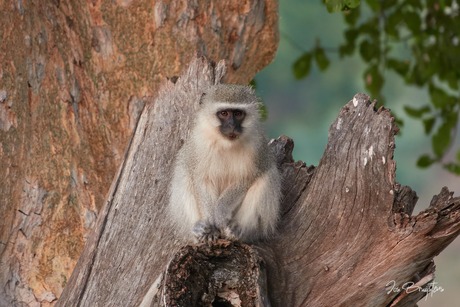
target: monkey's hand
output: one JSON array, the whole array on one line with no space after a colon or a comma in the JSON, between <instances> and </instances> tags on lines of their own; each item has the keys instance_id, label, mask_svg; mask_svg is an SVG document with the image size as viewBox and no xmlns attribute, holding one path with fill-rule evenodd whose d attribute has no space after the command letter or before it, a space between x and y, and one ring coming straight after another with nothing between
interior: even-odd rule
<instances>
[{"instance_id":1,"label":"monkey's hand","mask_svg":"<svg viewBox=\"0 0 460 307\"><path fill-rule=\"evenodd\" d=\"M223 236L228 239L231 240L237 240L241 239L243 232L241 227L236 221L232 220L230 221L229 221L227 225L223 230Z\"/></svg>"},{"instance_id":2,"label":"monkey's hand","mask_svg":"<svg viewBox=\"0 0 460 307\"><path fill-rule=\"evenodd\" d=\"M197 222L196 222L192 230L193 233L195 237L198 242L210 242L215 241L219 238L221 237L221 233L219 229L215 226L208 222L208 221L201 220Z\"/></svg>"}]
</instances>

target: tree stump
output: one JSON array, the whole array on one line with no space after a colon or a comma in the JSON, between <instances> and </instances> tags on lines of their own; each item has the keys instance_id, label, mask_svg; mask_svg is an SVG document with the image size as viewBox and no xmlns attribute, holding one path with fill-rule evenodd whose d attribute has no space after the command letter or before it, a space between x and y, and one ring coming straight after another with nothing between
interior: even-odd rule
<instances>
[{"instance_id":1,"label":"tree stump","mask_svg":"<svg viewBox=\"0 0 460 307\"><path fill-rule=\"evenodd\" d=\"M154 306L269 306L269 299L267 293L266 273L263 260L251 246L237 242L232 242L224 240L220 240L210 245L202 244L193 246L187 245L175 254L164 273L152 285L140 306L143 307Z\"/></svg>"},{"instance_id":2,"label":"tree stump","mask_svg":"<svg viewBox=\"0 0 460 307\"><path fill-rule=\"evenodd\" d=\"M250 246L236 242L219 242L211 246L187 246L176 237L166 216L167 192L174 156L188 134L192 114L197 108L201 94L207 85L219 83L225 74L225 66L222 61L215 66L202 58L194 61L177 81L165 85L154 102L144 109L124 161L114 182L97 224L57 306L161 306L165 305L262 306L367 306L412 306L423 296L434 275L433 257L440 253L460 232L460 200L445 188L434 198L427 209L415 216L410 215L418 198L414 191L395 182L394 139L397 128L389 111L383 108L376 109L367 95L358 94L344 106L330 129L328 145L318 166L307 166L302 162L294 162L292 155L293 141L284 136L270 142L284 177L282 215L278 235L272 240ZM411 292L402 287L410 282L414 285Z\"/></svg>"}]
</instances>

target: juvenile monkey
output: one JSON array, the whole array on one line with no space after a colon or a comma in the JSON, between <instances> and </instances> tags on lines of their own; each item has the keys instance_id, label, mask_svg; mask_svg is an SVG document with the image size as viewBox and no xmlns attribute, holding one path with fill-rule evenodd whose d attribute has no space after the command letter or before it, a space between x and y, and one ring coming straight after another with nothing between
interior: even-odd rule
<instances>
[{"instance_id":1,"label":"juvenile monkey","mask_svg":"<svg viewBox=\"0 0 460 307\"><path fill-rule=\"evenodd\" d=\"M197 241L211 241L220 237L245 241L253 241L267 237L274 233L279 215L279 207L281 191L281 177L272 152L267 144L260 119L260 102L249 86L221 84L210 87L202 97L200 109L197 113L191 135L177 154L170 189L170 199L169 208L171 217L177 223L177 228L185 237L193 238Z\"/></svg>"}]
</instances>

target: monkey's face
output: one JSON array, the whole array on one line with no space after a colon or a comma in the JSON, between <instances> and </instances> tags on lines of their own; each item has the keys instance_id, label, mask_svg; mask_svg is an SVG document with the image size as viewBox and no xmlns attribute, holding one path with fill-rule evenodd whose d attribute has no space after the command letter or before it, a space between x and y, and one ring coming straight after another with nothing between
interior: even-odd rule
<instances>
[{"instance_id":1,"label":"monkey's face","mask_svg":"<svg viewBox=\"0 0 460 307\"><path fill-rule=\"evenodd\" d=\"M200 102L200 109L197 113L193 130L194 136L198 142L204 142L208 145L210 149L240 149L248 146L257 145L263 132L261 128L259 108L260 104L252 89L248 86L236 85L221 85L213 85L202 95Z\"/></svg>"},{"instance_id":2,"label":"monkey's face","mask_svg":"<svg viewBox=\"0 0 460 307\"><path fill-rule=\"evenodd\" d=\"M243 127L242 125L246 115L245 111L240 109L222 109L217 111L216 115L220 123L219 129L223 136L228 139L232 141L238 139L243 132Z\"/></svg>"}]
</instances>

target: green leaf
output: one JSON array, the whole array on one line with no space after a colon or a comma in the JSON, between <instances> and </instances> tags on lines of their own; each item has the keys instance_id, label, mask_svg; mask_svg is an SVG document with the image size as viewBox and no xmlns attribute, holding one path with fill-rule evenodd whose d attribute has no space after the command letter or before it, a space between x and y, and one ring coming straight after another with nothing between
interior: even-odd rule
<instances>
[{"instance_id":1,"label":"green leaf","mask_svg":"<svg viewBox=\"0 0 460 307\"><path fill-rule=\"evenodd\" d=\"M353 26L356 25L357 21L358 21L361 14L361 11L358 6L356 9L349 10L344 12L344 16L345 22L349 25ZM359 2L358 0L358 4L359 6Z\"/></svg>"},{"instance_id":2,"label":"green leaf","mask_svg":"<svg viewBox=\"0 0 460 307\"><path fill-rule=\"evenodd\" d=\"M293 63L293 72L296 79L301 79L305 77L309 74L311 67L311 61L312 57L311 53L307 52L306 52Z\"/></svg>"},{"instance_id":3,"label":"green leaf","mask_svg":"<svg viewBox=\"0 0 460 307\"><path fill-rule=\"evenodd\" d=\"M460 175L460 164L454 163L447 163L443 165L444 168L450 172L457 175Z\"/></svg>"},{"instance_id":4,"label":"green leaf","mask_svg":"<svg viewBox=\"0 0 460 307\"><path fill-rule=\"evenodd\" d=\"M420 108L415 108L408 106L404 106L404 109L409 116L416 118L421 118L424 114L429 112L431 110L429 106L424 106Z\"/></svg>"},{"instance_id":5,"label":"green leaf","mask_svg":"<svg viewBox=\"0 0 460 307\"><path fill-rule=\"evenodd\" d=\"M346 6L350 9L357 8L360 4L360 0L345 0Z\"/></svg>"},{"instance_id":6,"label":"green leaf","mask_svg":"<svg viewBox=\"0 0 460 307\"><path fill-rule=\"evenodd\" d=\"M417 34L421 32L422 23L419 14L415 12L411 11L407 11L403 13L403 18L402 18L406 24L408 28L413 34Z\"/></svg>"},{"instance_id":7,"label":"green leaf","mask_svg":"<svg viewBox=\"0 0 460 307\"><path fill-rule=\"evenodd\" d=\"M371 93L374 97L380 96L380 93L384 83L384 79L377 67L378 66L374 65L370 67L364 72L364 78L366 87Z\"/></svg>"},{"instance_id":8,"label":"green leaf","mask_svg":"<svg viewBox=\"0 0 460 307\"><path fill-rule=\"evenodd\" d=\"M399 34L400 24L402 17L402 16L399 11L396 11L388 16L385 23L385 32L391 36L398 38L399 38Z\"/></svg>"},{"instance_id":9,"label":"green leaf","mask_svg":"<svg viewBox=\"0 0 460 307\"><path fill-rule=\"evenodd\" d=\"M347 29L344 34L346 43L340 46L339 51L339 55L342 57L348 55L352 55L355 49L355 46L356 40L360 32L356 29L350 28L352 29Z\"/></svg>"},{"instance_id":10,"label":"green leaf","mask_svg":"<svg viewBox=\"0 0 460 307\"><path fill-rule=\"evenodd\" d=\"M330 63L330 61L327 57L323 48L318 47L318 48L315 49L315 59L320 71L322 71L326 70Z\"/></svg>"},{"instance_id":11,"label":"green leaf","mask_svg":"<svg viewBox=\"0 0 460 307\"><path fill-rule=\"evenodd\" d=\"M413 8L422 9L423 6L422 5L420 0L406 0L405 5L412 6Z\"/></svg>"},{"instance_id":12,"label":"green leaf","mask_svg":"<svg viewBox=\"0 0 460 307\"><path fill-rule=\"evenodd\" d=\"M359 30L352 28L348 29L347 29L344 34L347 41L352 41L354 43L359 35L360 34Z\"/></svg>"},{"instance_id":13,"label":"green leaf","mask_svg":"<svg viewBox=\"0 0 460 307\"><path fill-rule=\"evenodd\" d=\"M444 90L435 86L434 84L430 83L429 88L429 92L433 105L437 108L444 109L446 106L455 104L456 100L456 98L447 94Z\"/></svg>"},{"instance_id":14,"label":"green leaf","mask_svg":"<svg viewBox=\"0 0 460 307\"><path fill-rule=\"evenodd\" d=\"M441 158L445 153L447 149L448 149L451 142L451 135L452 125L449 121L445 121L439 128L437 132L433 135L432 140L432 147L435 154L437 158Z\"/></svg>"},{"instance_id":15,"label":"green leaf","mask_svg":"<svg viewBox=\"0 0 460 307\"><path fill-rule=\"evenodd\" d=\"M360 5L360 0L324 0L324 4L325 3L327 8L330 13L334 12L345 11L350 9L355 8Z\"/></svg>"},{"instance_id":16,"label":"green leaf","mask_svg":"<svg viewBox=\"0 0 460 307\"><path fill-rule=\"evenodd\" d=\"M379 23L379 19L378 15L376 15L371 18L370 18L364 23L360 25L358 29L361 35L364 33L369 35L371 37L376 41L378 40L381 34L378 26L375 26Z\"/></svg>"},{"instance_id":17,"label":"green leaf","mask_svg":"<svg viewBox=\"0 0 460 307\"><path fill-rule=\"evenodd\" d=\"M407 75L407 74L409 70L409 62L407 61L401 61L391 58L387 60L387 67L393 70L399 74L399 75L403 76Z\"/></svg>"},{"instance_id":18,"label":"green leaf","mask_svg":"<svg viewBox=\"0 0 460 307\"><path fill-rule=\"evenodd\" d=\"M367 62L371 62L372 59L378 59L379 55L379 49L377 44L373 43L368 40L365 40L361 42L360 47L360 53L363 59Z\"/></svg>"},{"instance_id":19,"label":"green leaf","mask_svg":"<svg viewBox=\"0 0 460 307\"><path fill-rule=\"evenodd\" d=\"M366 0L366 2L373 11L376 12L380 10L380 1L376 0Z\"/></svg>"},{"instance_id":20,"label":"green leaf","mask_svg":"<svg viewBox=\"0 0 460 307\"><path fill-rule=\"evenodd\" d=\"M430 155L425 154L421 156L420 156L417 161L417 166L421 168L426 168L428 167L436 161L429 156Z\"/></svg>"},{"instance_id":21,"label":"green leaf","mask_svg":"<svg viewBox=\"0 0 460 307\"><path fill-rule=\"evenodd\" d=\"M339 48L339 55L342 59L344 56L348 56L353 55L355 47L354 45L350 44L344 44L346 45L341 45Z\"/></svg>"},{"instance_id":22,"label":"green leaf","mask_svg":"<svg viewBox=\"0 0 460 307\"><path fill-rule=\"evenodd\" d=\"M412 68L406 79L406 82L410 84L414 84L421 87L425 85L428 80L428 77L426 73L424 68L421 68L421 64L418 63L420 62L416 62L414 66Z\"/></svg>"},{"instance_id":23,"label":"green leaf","mask_svg":"<svg viewBox=\"0 0 460 307\"><path fill-rule=\"evenodd\" d=\"M437 118L431 117L430 118L424 119L423 122L425 134L430 134L435 123L436 119Z\"/></svg>"},{"instance_id":24,"label":"green leaf","mask_svg":"<svg viewBox=\"0 0 460 307\"><path fill-rule=\"evenodd\" d=\"M252 79L249 83L250 86L254 89L256 89L257 88L257 84L256 79Z\"/></svg>"},{"instance_id":25,"label":"green leaf","mask_svg":"<svg viewBox=\"0 0 460 307\"><path fill-rule=\"evenodd\" d=\"M453 70L452 70L448 72L444 76L450 88L454 90L458 90L459 86L459 79L457 76L457 71Z\"/></svg>"},{"instance_id":26,"label":"green leaf","mask_svg":"<svg viewBox=\"0 0 460 307\"><path fill-rule=\"evenodd\" d=\"M385 9L390 9L394 8L398 1L399 0L384 0L386 1L381 1L382 9L387 10Z\"/></svg>"},{"instance_id":27,"label":"green leaf","mask_svg":"<svg viewBox=\"0 0 460 307\"><path fill-rule=\"evenodd\" d=\"M340 0L324 0L324 2L326 5L328 12L332 13L333 12L337 12L342 11L344 1Z\"/></svg>"}]
</instances>

